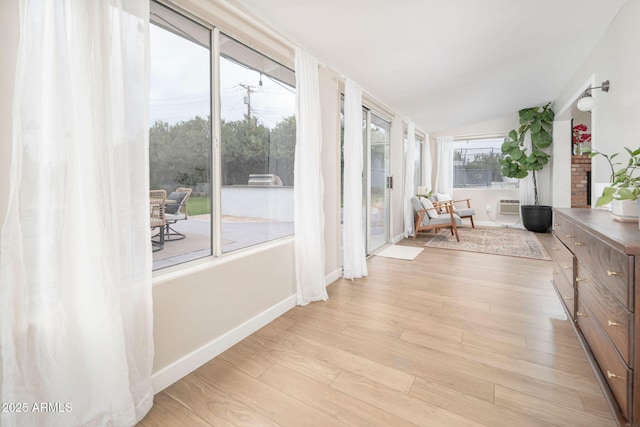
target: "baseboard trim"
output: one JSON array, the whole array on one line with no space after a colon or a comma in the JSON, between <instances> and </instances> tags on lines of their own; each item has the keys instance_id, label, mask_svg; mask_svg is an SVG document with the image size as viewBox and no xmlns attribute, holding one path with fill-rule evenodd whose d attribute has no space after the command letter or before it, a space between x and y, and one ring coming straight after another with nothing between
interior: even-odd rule
<instances>
[{"instance_id":1,"label":"baseboard trim","mask_svg":"<svg viewBox=\"0 0 640 427\"><path fill-rule=\"evenodd\" d=\"M396 235L392 240L392 244L396 244L405 238L403 234L398 234L400 235Z\"/></svg>"},{"instance_id":2,"label":"baseboard trim","mask_svg":"<svg viewBox=\"0 0 640 427\"><path fill-rule=\"evenodd\" d=\"M327 286L333 283L342 277L342 269L338 269L328 274L325 278L325 282L326 286Z\"/></svg>"},{"instance_id":3,"label":"baseboard trim","mask_svg":"<svg viewBox=\"0 0 640 427\"><path fill-rule=\"evenodd\" d=\"M294 294L284 300L252 318L209 343L188 354L152 375L152 383L154 394L158 393L195 370L226 350L296 306L296 295Z\"/></svg>"}]
</instances>

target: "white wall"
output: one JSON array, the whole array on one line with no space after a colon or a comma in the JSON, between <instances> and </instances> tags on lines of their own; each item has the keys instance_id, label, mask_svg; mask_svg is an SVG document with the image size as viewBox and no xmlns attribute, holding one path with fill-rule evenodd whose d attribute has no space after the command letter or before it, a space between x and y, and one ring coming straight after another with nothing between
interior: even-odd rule
<instances>
[{"instance_id":1,"label":"white wall","mask_svg":"<svg viewBox=\"0 0 640 427\"><path fill-rule=\"evenodd\" d=\"M610 80L611 87L608 93L603 93L598 89L592 91L597 104L592 113L592 144L595 149L608 153L620 152L622 161L626 161L624 147L638 148L640 144L638 137L640 133L640 106L637 102L637 97L640 92L640 57L637 53L637 46L640 46L640 27L637 23L640 19L640 0L629 0L621 10L595 48L556 100L555 105L566 105L571 102L582 86L593 78L594 85L599 87L604 80ZM604 159L595 157L592 166L592 182L607 182L609 178L608 167Z\"/></svg>"},{"instance_id":2,"label":"white wall","mask_svg":"<svg viewBox=\"0 0 640 427\"><path fill-rule=\"evenodd\" d=\"M570 148L571 144L571 120L559 120L554 122L553 135L552 155L550 163L552 173L551 174L553 185L551 189L551 197L552 195L551 206L559 208L571 208L571 152Z\"/></svg>"}]
</instances>

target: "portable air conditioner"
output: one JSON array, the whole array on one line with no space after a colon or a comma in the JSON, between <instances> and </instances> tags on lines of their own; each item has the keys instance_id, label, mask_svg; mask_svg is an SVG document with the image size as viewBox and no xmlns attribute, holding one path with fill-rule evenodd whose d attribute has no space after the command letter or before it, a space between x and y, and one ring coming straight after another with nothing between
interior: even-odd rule
<instances>
[{"instance_id":1,"label":"portable air conditioner","mask_svg":"<svg viewBox=\"0 0 640 427\"><path fill-rule=\"evenodd\" d=\"M518 215L520 212L520 204L519 200L499 200L499 213L501 214L514 215Z\"/></svg>"}]
</instances>

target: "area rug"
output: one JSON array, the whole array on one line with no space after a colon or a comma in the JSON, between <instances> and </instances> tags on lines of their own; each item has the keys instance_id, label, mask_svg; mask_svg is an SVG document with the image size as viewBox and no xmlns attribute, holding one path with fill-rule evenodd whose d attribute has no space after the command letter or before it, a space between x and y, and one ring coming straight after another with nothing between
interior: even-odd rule
<instances>
[{"instance_id":1,"label":"area rug","mask_svg":"<svg viewBox=\"0 0 640 427\"><path fill-rule=\"evenodd\" d=\"M375 254L378 256L408 260L412 260L416 258L423 250L423 248L412 247L410 246L392 245Z\"/></svg>"},{"instance_id":2,"label":"area rug","mask_svg":"<svg viewBox=\"0 0 640 427\"><path fill-rule=\"evenodd\" d=\"M527 258L547 260L552 260L534 232L510 228L495 228L458 228L460 242L456 241L455 236L452 236L448 230L444 230L437 234L423 234L420 238L427 238L426 247L457 250Z\"/></svg>"}]
</instances>

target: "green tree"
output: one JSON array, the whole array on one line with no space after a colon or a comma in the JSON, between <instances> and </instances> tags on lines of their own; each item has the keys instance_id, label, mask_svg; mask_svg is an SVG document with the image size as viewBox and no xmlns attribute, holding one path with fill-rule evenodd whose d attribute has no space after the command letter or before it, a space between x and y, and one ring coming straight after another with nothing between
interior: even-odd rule
<instances>
[{"instance_id":1,"label":"green tree","mask_svg":"<svg viewBox=\"0 0 640 427\"><path fill-rule=\"evenodd\" d=\"M163 188L170 192L178 185L193 187L197 183L210 181L210 143L211 139L209 119L197 116L192 119L179 122L172 126L162 121L156 121L150 129L150 180L152 188Z\"/></svg>"},{"instance_id":2,"label":"green tree","mask_svg":"<svg viewBox=\"0 0 640 427\"><path fill-rule=\"evenodd\" d=\"M246 185L250 174L258 174L267 173L269 137L269 129L258 122L257 118L245 115L244 120L230 122L222 121L221 131L222 171L222 185Z\"/></svg>"},{"instance_id":3,"label":"green tree","mask_svg":"<svg viewBox=\"0 0 640 427\"><path fill-rule=\"evenodd\" d=\"M284 186L293 186L293 171L296 135L295 116L285 118L272 130L259 123L256 117L245 117L242 121L221 121L222 185L246 185L250 174L259 174L272 173L280 176ZM189 120L170 125L163 121L157 121L150 127L150 179L152 188L161 188L171 191L177 186L194 187L197 183L211 182L210 172L211 158L211 137L209 120L197 116Z\"/></svg>"},{"instance_id":4,"label":"green tree","mask_svg":"<svg viewBox=\"0 0 640 427\"><path fill-rule=\"evenodd\" d=\"M294 167L295 155L296 133L296 125L295 116L289 116L280 121L271 132L270 139L269 168L269 173L278 175L281 179L284 186L293 186L294 182Z\"/></svg>"}]
</instances>

